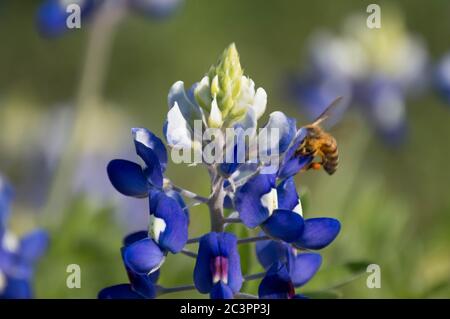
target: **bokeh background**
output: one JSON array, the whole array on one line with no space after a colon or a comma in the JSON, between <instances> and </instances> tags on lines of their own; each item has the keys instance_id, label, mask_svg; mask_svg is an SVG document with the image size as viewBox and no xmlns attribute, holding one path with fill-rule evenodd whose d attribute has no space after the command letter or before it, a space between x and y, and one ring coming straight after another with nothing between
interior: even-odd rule
<instances>
[{"instance_id":1,"label":"bokeh background","mask_svg":"<svg viewBox=\"0 0 450 319\"><path fill-rule=\"evenodd\" d=\"M164 19L135 14L124 17L104 36L102 26L82 21L82 28L52 39L41 36L37 30L35 18L40 1L0 1L0 172L10 180L16 194L12 212L11 229L19 235L37 226L50 230L52 244L36 269L35 288L37 298L94 298L103 287L127 281L120 257L121 239L129 231L145 228L148 216L145 200L131 199L116 193L107 178L105 165L112 158L135 159L130 128L143 126L160 135L167 110L167 92L173 82L183 80L188 86L199 80L228 44L236 42L245 72L268 93L268 113L281 109L304 125L308 122L299 104L288 95L285 79L308 66L308 40L317 29L338 30L349 14L366 14L366 6L373 1L332 1L186 0L171 16ZM332 178L322 172L308 172L297 176L307 216L331 216L340 219L343 228L335 243L323 251L324 262L318 275L301 290L321 296L348 298L450 298L450 172L449 167L450 108L431 88L418 97L406 100L408 131L406 140L399 145L385 145L358 111L350 109L332 131L340 145L341 165ZM444 0L416 1L394 1L395 7L402 15L408 30L423 39L431 64L439 60L450 48L450 2ZM160 283L169 286L191 283L194 261L185 256L170 255L162 271ZM180 185L207 196L209 188L207 174L202 169L170 164L167 175ZM191 234L195 237L210 227L206 208L196 207L191 210ZM365 265L375 263L381 266L381 289L367 289ZM68 289L66 267L73 263L80 264L82 272L81 289ZM247 273L261 271L250 245L243 250L243 268ZM247 292L256 292L254 283L243 287ZM187 297L198 298L205 297L192 291ZM185 293L166 297L185 297ZM102 52L102 41L108 42Z\"/></svg>"}]
</instances>

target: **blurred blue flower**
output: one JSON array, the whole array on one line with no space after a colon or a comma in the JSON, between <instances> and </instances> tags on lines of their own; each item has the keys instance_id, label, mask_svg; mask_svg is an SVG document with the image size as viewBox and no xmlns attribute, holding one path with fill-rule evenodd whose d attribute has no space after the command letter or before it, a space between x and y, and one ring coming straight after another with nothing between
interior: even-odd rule
<instances>
[{"instance_id":1,"label":"blurred blue flower","mask_svg":"<svg viewBox=\"0 0 450 319\"><path fill-rule=\"evenodd\" d=\"M344 96L344 104L331 121L330 125L338 121L349 106L355 106L361 109L369 122L388 145L396 145L404 141L406 130L406 117L405 102L406 98L417 96L427 82L428 55L425 47L421 40L407 32L401 16L395 10L385 10L383 18L383 27L378 30L372 30L366 27L366 18L362 16L351 16L346 20L342 33L338 35L324 32L315 33L310 44L309 68L299 76L293 76L288 83L290 93L312 121L338 96Z\"/></svg>"},{"instance_id":2,"label":"blurred blue flower","mask_svg":"<svg viewBox=\"0 0 450 319\"><path fill-rule=\"evenodd\" d=\"M66 11L69 4L76 4L80 7L81 17L82 21L89 18L95 11L98 6L99 2L95 0L75 0L71 1L57 0L45 0L39 7L36 16L36 22L40 34L46 37L56 37L60 36L69 30L67 26L67 19L71 13Z\"/></svg>"},{"instance_id":3,"label":"blurred blue flower","mask_svg":"<svg viewBox=\"0 0 450 319\"><path fill-rule=\"evenodd\" d=\"M37 10L36 17L36 24L41 35L52 38L61 36L70 30L67 26L67 19L72 13L67 10L68 5L75 4L80 7L81 19L82 23L89 22L96 13L100 10L102 6L108 5L113 10L121 10L125 9L134 12L142 14L149 17L158 19L170 16L181 4L182 0L93 0L74 0L70 1L58 0L44 0Z\"/></svg>"},{"instance_id":4,"label":"blurred blue flower","mask_svg":"<svg viewBox=\"0 0 450 319\"><path fill-rule=\"evenodd\" d=\"M232 233L220 233L212 232L203 236L200 240L197 259L194 270L194 283L199 292L204 293L209 293L212 299L230 299L240 290L243 280L240 264L240 257L237 250L237 238Z\"/></svg>"},{"instance_id":5,"label":"blurred blue flower","mask_svg":"<svg viewBox=\"0 0 450 319\"><path fill-rule=\"evenodd\" d=\"M441 59L435 68L434 73L433 82L434 86L446 104L450 104L450 52Z\"/></svg>"},{"instance_id":6,"label":"blurred blue flower","mask_svg":"<svg viewBox=\"0 0 450 319\"><path fill-rule=\"evenodd\" d=\"M137 272L129 267L125 259L125 253L130 246L147 239L148 235L146 231L140 231L128 235L124 240L124 247L121 248L123 262L129 279L129 283L120 284L108 287L101 290L98 295L98 299L151 299L156 297L157 287L156 283L159 277L159 269L149 274ZM144 255L145 258L148 255Z\"/></svg>"},{"instance_id":7,"label":"blurred blue flower","mask_svg":"<svg viewBox=\"0 0 450 319\"><path fill-rule=\"evenodd\" d=\"M13 196L13 191L11 187L7 181L0 175L0 238L6 229L8 223L10 211L10 207Z\"/></svg>"},{"instance_id":8,"label":"blurred blue flower","mask_svg":"<svg viewBox=\"0 0 450 319\"><path fill-rule=\"evenodd\" d=\"M12 192L11 188L4 179L0 176L0 275L0 298L9 299L21 299L33 297L32 283L33 275L33 267L37 261L47 249L49 240L47 232L37 229L25 235L19 240L12 233L7 230L8 215Z\"/></svg>"},{"instance_id":9,"label":"blurred blue flower","mask_svg":"<svg viewBox=\"0 0 450 319\"><path fill-rule=\"evenodd\" d=\"M131 8L137 12L148 16L152 18L164 18L168 17L174 13L179 7L184 0L128 0L130 8Z\"/></svg>"}]
</instances>

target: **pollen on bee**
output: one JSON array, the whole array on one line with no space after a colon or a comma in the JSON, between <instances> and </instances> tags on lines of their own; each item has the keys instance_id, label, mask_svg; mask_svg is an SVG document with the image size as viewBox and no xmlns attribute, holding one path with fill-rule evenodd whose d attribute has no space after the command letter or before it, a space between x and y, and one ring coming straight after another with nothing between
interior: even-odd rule
<instances>
[{"instance_id":1,"label":"pollen on bee","mask_svg":"<svg viewBox=\"0 0 450 319\"><path fill-rule=\"evenodd\" d=\"M314 169L315 170L319 170L321 168L321 164L319 163L311 163L310 168Z\"/></svg>"}]
</instances>

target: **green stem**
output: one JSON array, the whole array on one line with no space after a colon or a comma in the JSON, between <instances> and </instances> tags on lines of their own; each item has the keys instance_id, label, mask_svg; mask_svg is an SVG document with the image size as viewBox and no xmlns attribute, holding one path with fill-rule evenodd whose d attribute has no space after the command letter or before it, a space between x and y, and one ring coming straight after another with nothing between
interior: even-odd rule
<instances>
[{"instance_id":1,"label":"green stem","mask_svg":"<svg viewBox=\"0 0 450 319\"><path fill-rule=\"evenodd\" d=\"M157 294L159 297L159 295L172 293L184 291L194 290L197 288L193 285L186 285L182 286L179 286L167 288L163 287L158 287L158 291Z\"/></svg>"},{"instance_id":2,"label":"green stem","mask_svg":"<svg viewBox=\"0 0 450 319\"><path fill-rule=\"evenodd\" d=\"M211 231L216 232L223 232L224 228L223 205L224 200L226 193L223 186L224 182L224 178L213 174L212 179L211 177L212 183L212 192L210 197L207 203L209 208L210 215Z\"/></svg>"}]
</instances>

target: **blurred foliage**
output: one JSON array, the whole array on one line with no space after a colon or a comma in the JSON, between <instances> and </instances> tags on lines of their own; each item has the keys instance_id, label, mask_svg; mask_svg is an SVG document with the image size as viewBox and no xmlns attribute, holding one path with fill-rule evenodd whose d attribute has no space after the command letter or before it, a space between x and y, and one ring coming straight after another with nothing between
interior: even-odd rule
<instances>
[{"instance_id":1,"label":"blurred foliage","mask_svg":"<svg viewBox=\"0 0 450 319\"><path fill-rule=\"evenodd\" d=\"M359 118L351 114L336 128L335 133L340 146L341 165L337 173L331 178L322 172L308 172L297 177L301 192L308 196L304 211L308 217L324 215L338 217L342 223L342 231L334 244L324 250L324 263L318 274L301 292L312 297L375 298L423 297L438 298L450 296L450 199L448 195L450 178L448 137L450 133L449 110L431 94L408 103L409 141L400 149L386 149ZM166 99L169 86L178 79L189 85L200 79L221 51L231 42L236 42L246 72L268 92L268 110L273 111L280 108L303 123L294 104L286 98L282 85L285 73L302 67L306 42L310 33L318 28L336 28L347 15L354 12L364 12L369 1L320 1L307 2L291 1L228 0L224 1L188 0L176 16L167 21L152 21L136 16L129 17L120 26L116 35L104 89L104 99L113 102L130 116L133 126L145 126L160 135L167 108ZM58 104L73 101L79 84L89 25L58 40L41 39L34 28L34 13L39 1L2 1L0 8L0 36L2 43L0 54L0 107L13 111L18 102L17 126L26 131L32 114L55 110ZM127 281L120 256L121 239L127 230L114 218L113 207L93 207L87 195L73 199L61 213L64 217L62 225L51 230L52 245L49 252L38 266L36 282L37 298L94 298L102 287ZM438 58L449 49L450 27L450 2L444 0L414 1L395 1L404 14L408 27L424 39L433 58ZM194 260L182 255L169 255L159 283L168 286L191 283ZM207 173L198 168L170 165L167 173L178 184L204 195L208 193ZM209 229L208 213L204 207L191 209L191 236L198 236ZM382 289L367 289L364 268L368 261L381 265ZM66 266L73 263L80 264L82 271L82 289L66 288ZM242 269L249 273L263 271L255 260L253 245L242 245ZM16 203L14 228L19 231L29 227L29 220L39 220ZM15 183L21 167L13 165L4 172ZM204 297L197 292L167 295L167 297ZM110 130L117 132L128 132L127 124L118 124ZM256 282L245 283L245 291L256 293ZM0 127L0 135L15 137L7 127ZM0 151L0 166L4 152ZM243 227L238 233L245 236Z\"/></svg>"}]
</instances>

